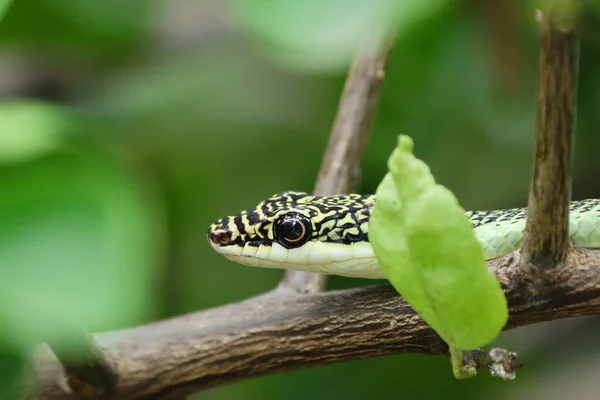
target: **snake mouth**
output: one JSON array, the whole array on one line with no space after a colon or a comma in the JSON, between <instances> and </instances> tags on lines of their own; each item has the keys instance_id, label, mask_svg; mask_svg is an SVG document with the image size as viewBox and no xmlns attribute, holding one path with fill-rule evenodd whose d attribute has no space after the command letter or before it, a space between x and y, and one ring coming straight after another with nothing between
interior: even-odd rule
<instances>
[{"instance_id":1,"label":"snake mouth","mask_svg":"<svg viewBox=\"0 0 600 400\"><path fill-rule=\"evenodd\" d=\"M351 265L375 262L375 257L371 245L367 242L361 242L348 244L334 243L328 243L315 240L306 243L298 248L288 249L276 242L268 241L254 241L241 244L227 245L211 244L215 251L230 260L248 266L268 268L293 269L307 270L316 272L331 267L339 266L340 268Z\"/></svg>"}]
</instances>

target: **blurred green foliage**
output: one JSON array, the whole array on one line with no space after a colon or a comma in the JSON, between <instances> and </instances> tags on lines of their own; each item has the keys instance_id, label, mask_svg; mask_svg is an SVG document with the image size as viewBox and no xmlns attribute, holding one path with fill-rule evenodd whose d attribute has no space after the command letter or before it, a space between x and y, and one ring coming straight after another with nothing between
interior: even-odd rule
<instances>
[{"instance_id":1,"label":"blurred green foliage","mask_svg":"<svg viewBox=\"0 0 600 400\"><path fill-rule=\"evenodd\" d=\"M56 335L73 322L95 331L114 329L239 300L273 288L283 272L253 269L232 263L215 254L206 243L206 229L215 219L241 210L280 190L312 190L338 101L355 38L382 15L397 34L372 139L365 155L360 191L373 193L386 172L386 161L399 133L410 134L418 145L417 156L428 163L437 181L452 189L465 209L523 206L526 202L531 169L537 78L537 41L531 2L459 1L428 1L410 5L405 1L392 4L379 0L367 10L364 2L281 2L279 8L259 0L178 2L95 0L15 0L0 24L0 194L0 377L10 380L25 346L42 337ZM526 332L512 337L512 348L527 355L527 370L511 385L483 376L468 382L456 382L445 358L408 355L352 362L256 379L198 394L199 399L311 398L316 399L381 397L472 398L512 396L549 370L544 361L549 353L542 343L530 344ZM577 144L575 157L574 198L600 196L597 180L600 115L597 108L600 85L598 44L583 37ZM342 288L379 282L331 277L329 288ZM347 18L336 16L335 8L343 9Z\"/></svg>"},{"instance_id":2,"label":"blurred green foliage","mask_svg":"<svg viewBox=\"0 0 600 400\"><path fill-rule=\"evenodd\" d=\"M4 0L0 1L0 19L3 17L5 13L8 9L11 3L11 0Z\"/></svg>"},{"instance_id":3,"label":"blurred green foliage","mask_svg":"<svg viewBox=\"0 0 600 400\"><path fill-rule=\"evenodd\" d=\"M345 68L354 55L357 43L367 39L376 32L395 33L400 35L414 24L435 13L451 0L427 0L418 2L389 0L375 0L367 2L360 0L309 0L305 1L287 0L274 1L262 0L234 0L235 8L241 24L249 30L258 38L263 51L267 51L271 59L275 59L294 69L336 69Z\"/></svg>"}]
</instances>

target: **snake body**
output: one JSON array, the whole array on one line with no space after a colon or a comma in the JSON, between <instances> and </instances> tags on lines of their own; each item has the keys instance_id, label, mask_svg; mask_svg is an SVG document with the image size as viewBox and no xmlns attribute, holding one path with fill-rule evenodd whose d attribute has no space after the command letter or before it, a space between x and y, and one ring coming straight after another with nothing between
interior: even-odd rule
<instances>
[{"instance_id":1,"label":"snake body","mask_svg":"<svg viewBox=\"0 0 600 400\"><path fill-rule=\"evenodd\" d=\"M297 270L353 277L380 279L386 278L379 266L368 238L370 213L376 201L375 195L348 194L331 196L316 196L301 192L288 191L276 194L261 202L256 206L229 217L221 218L211 225L208 231L208 241L215 250L229 259L248 266ZM506 254L520 247L527 214L527 207L501 210L481 211L470 211L466 213L473 226L477 238L483 247L485 258L489 260ZM569 219L570 239L579 247L600 247L600 199L588 199L571 202Z\"/></svg>"}]
</instances>

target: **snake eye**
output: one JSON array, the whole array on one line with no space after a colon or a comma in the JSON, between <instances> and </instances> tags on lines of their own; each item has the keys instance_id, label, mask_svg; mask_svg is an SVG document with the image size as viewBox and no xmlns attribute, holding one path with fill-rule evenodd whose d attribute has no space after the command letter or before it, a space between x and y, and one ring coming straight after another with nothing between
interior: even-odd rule
<instances>
[{"instance_id":1,"label":"snake eye","mask_svg":"<svg viewBox=\"0 0 600 400\"><path fill-rule=\"evenodd\" d=\"M275 237L281 245L287 248L291 248L298 247L305 243L310 238L311 230L311 225L309 220L305 217L296 213L290 213L284 215L277 220L274 226Z\"/></svg>"}]
</instances>

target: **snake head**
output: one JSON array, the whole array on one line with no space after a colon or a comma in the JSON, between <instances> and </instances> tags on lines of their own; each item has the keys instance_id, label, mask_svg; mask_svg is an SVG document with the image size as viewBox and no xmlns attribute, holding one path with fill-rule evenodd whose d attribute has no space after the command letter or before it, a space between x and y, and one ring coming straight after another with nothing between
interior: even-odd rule
<instances>
[{"instance_id":1,"label":"snake head","mask_svg":"<svg viewBox=\"0 0 600 400\"><path fill-rule=\"evenodd\" d=\"M219 219L210 226L207 235L210 244L218 251L222 247L251 245L257 247L263 244L270 245L276 240L276 232L282 233L281 239L285 244L287 235L289 233L290 245L308 240L312 232L311 218L315 213L311 210L298 204L297 200L312 197L303 192L283 192L274 195L252 208L243 211L235 215Z\"/></svg>"},{"instance_id":2,"label":"snake head","mask_svg":"<svg viewBox=\"0 0 600 400\"><path fill-rule=\"evenodd\" d=\"M229 259L245 265L272 268L297 269L319 272L325 271L333 265L360 263L360 257L370 257L370 262L374 260L371 247L368 241L368 220L375 197L355 194L321 197L302 192L283 192L274 195L256 205L235 215L219 219L208 230L208 241L215 250Z\"/></svg>"}]
</instances>

